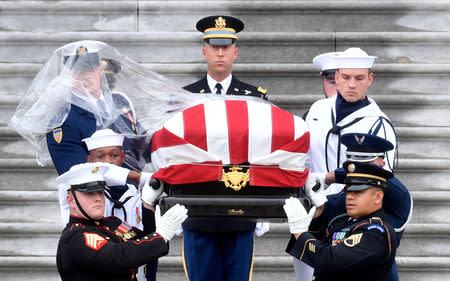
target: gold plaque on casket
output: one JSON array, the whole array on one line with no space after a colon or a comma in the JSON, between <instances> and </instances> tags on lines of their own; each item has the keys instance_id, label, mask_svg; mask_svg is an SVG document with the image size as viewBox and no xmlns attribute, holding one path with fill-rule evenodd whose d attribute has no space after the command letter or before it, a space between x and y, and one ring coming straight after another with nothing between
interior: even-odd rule
<instances>
[{"instance_id":1,"label":"gold plaque on casket","mask_svg":"<svg viewBox=\"0 0 450 281\"><path fill-rule=\"evenodd\" d=\"M235 191L239 191L243 186L244 188L249 180L249 170L246 171L248 172L242 172L242 168L237 166L234 166L229 169L229 172L225 172L225 168L223 171L223 175L221 181L223 181L226 187L228 187L234 190Z\"/></svg>"}]
</instances>

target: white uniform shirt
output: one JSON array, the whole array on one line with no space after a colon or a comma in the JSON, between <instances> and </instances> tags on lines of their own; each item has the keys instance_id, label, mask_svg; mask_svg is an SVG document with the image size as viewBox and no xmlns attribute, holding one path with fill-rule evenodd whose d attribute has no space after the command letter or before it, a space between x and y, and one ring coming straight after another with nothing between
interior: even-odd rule
<instances>
[{"instance_id":1,"label":"white uniform shirt","mask_svg":"<svg viewBox=\"0 0 450 281\"><path fill-rule=\"evenodd\" d=\"M115 216L128 223L132 226L136 227L143 230L142 217L142 204L140 191L133 185L127 183L128 189L120 198L119 201L122 202L131 195L131 198L123 205L126 211L127 217L125 221L125 217L124 212L122 208L114 208L114 216ZM105 208L104 217L113 216L112 210L113 204L110 200L106 199L105 202Z\"/></svg>"},{"instance_id":2,"label":"white uniform shirt","mask_svg":"<svg viewBox=\"0 0 450 281\"><path fill-rule=\"evenodd\" d=\"M337 95L330 98L319 100L312 105L306 119L306 124L310 133L310 148L307 156L306 165L311 173L317 176L321 175L324 176L327 171L326 159L327 158L329 171L333 171L337 168L342 167L342 163L346 161L346 154L345 156L346 147L341 144L340 149L340 154L339 165L337 166L338 134L330 134L327 146L328 149L326 158L325 147L328 131L333 127L332 120L332 115L336 117L336 101ZM394 156L397 145L396 136L393 128L389 123L387 117L380 109L374 100L369 98L370 104L348 115L336 125L343 127L359 117L364 118L348 127L341 130L341 135L348 133L367 133L371 130L374 130L380 122L380 116L387 119L381 119L382 125L377 134L379 136L388 140L394 145L394 149L388 153L387 161L391 164L384 167L390 171L390 166L393 167ZM327 191L328 194L338 193L343 186L332 184L333 188Z\"/></svg>"}]
</instances>

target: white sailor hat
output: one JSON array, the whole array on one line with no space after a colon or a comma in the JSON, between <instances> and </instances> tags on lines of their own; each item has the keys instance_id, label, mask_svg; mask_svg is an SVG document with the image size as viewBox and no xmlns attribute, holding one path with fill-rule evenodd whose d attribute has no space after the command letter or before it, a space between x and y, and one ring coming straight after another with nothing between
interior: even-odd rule
<instances>
[{"instance_id":1,"label":"white sailor hat","mask_svg":"<svg viewBox=\"0 0 450 281\"><path fill-rule=\"evenodd\" d=\"M89 53L96 53L108 45L105 43L100 41L90 40L81 40L83 41L78 41L69 43L59 48L58 50L61 50L61 54L64 56L74 56L78 54L79 52L80 47L82 47L86 48Z\"/></svg>"},{"instance_id":2,"label":"white sailor hat","mask_svg":"<svg viewBox=\"0 0 450 281\"><path fill-rule=\"evenodd\" d=\"M342 52L327 52L329 53L324 53L314 57L313 61L312 61L314 65L320 69L321 69L321 75L324 77L333 77L334 79L335 72L336 72L338 68L335 62L332 58L335 56L337 56Z\"/></svg>"},{"instance_id":3,"label":"white sailor hat","mask_svg":"<svg viewBox=\"0 0 450 281\"><path fill-rule=\"evenodd\" d=\"M335 62L338 69L345 68L371 68L374 62L377 57L375 56L369 56L366 52L361 49L356 47L353 47L348 49L336 56L332 58Z\"/></svg>"},{"instance_id":4,"label":"white sailor hat","mask_svg":"<svg viewBox=\"0 0 450 281\"><path fill-rule=\"evenodd\" d=\"M77 190L83 192L92 192L105 190L105 181L103 175L107 172L109 168L106 163L96 162L92 163L85 163L72 166L68 171L61 175L56 179L57 183L67 186L67 190Z\"/></svg>"},{"instance_id":5,"label":"white sailor hat","mask_svg":"<svg viewBox=\"0 0 450 281\"><path fill-rule=\"evenodd\" d=\"M88 138L82 139L83 142L85 142L87 147L88 151L90 151L97 148L115 146L122 146L123 142L125 136L123 134L119 134L114 132L110 129L101 129L103 130L98 130L92 134L92 136Z\"/></svg>"}]
</instances>

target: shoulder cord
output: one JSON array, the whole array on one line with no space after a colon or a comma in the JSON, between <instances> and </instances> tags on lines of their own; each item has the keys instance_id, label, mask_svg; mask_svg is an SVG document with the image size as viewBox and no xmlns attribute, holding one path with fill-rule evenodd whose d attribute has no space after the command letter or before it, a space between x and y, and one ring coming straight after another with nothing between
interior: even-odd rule
<instances>
[{"instance_id":1,"label":"shoulder cord","mask_svg":"<svg viewBox=\"0 0 450 281\"><path fill-rule=\"evenodd\" d=\"M332 128L327 132L325 146L325 160L326 164L327 172L331 172L330 171L328 163L328 144L329 138L331 134L337 134L338 136L337 156L336 161L336 168L340 168L340 160L341 134L341 130L350 126L358 122L364 118L365 117L361 117L357 118L350 122L342 126L338 126L336 123L335 117L334 116L333 109L331 109L331 118Z\"/></svg>"},{"instance_id":2,"label":"shoulder cord","mask_svg":"<svg viewBox=\"0 0 450 281\"><path fill-rule=\"evenodd\" d=\"M398 166L398 148L397 135L393 125L391 121L388 119L382 116L380 116L378 120L374 122L374 123L368 132L368 134L377 135L381 127L383 127L383 130L385 139L387 139L386 128L385 124L384 124L383 120L387 122L391 127L394 134L395 140L395 149L394 158L391 164L391 159L388 157L386 157L388 166L392 171L394 174L397 170Z\"/></svg>"},{"instance_id":3,"label":"shoulder cord","mask_svg":"<svg viewBox=\"0 0 450 281\"><path fill-rule=\"evenodd\" d=\"M388 247L389 251L387 257L386 256L386 261L390 258L392 251L392 246L390 234L388 227L386 227L381 219L373 217L375 218L375 219L386 231L388 243ZM370 224L372 223L372 219L371 217L368 221L364 221L353 228L352 228L351 232L355 231L355 230L361 226L365 225Z\"/></svg>"}]
</instances>

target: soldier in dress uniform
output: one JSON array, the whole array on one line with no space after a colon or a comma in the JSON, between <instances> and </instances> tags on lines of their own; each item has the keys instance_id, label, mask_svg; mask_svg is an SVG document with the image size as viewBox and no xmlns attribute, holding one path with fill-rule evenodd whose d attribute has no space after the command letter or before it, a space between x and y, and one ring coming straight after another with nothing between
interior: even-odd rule
<instances>
[{"instance_id":1,"label":"soldier in dress uniform","mask_svg":"<svg viewBox=\"0 0 450 281\"><path fill-rule=\"evenodd\" d=\"M254 232L259 236L268 231L268 223L257 223L238 219L228 220L216 218L190 218L183 224L184 236L184 250L183 254L186 273L190 281L199 281L220 280L225 281L242 280L250 280L252 275L253 257ZM239 51L236 47L237 33L244 29L244 23L237 18L229 16L220 15L206 17L198 21L196 27L203 35L204 43L203 52L207 65L207 73L205 77L195 83L185 86L184 89L194 93L209 93L260 97L267 100L267 90L239 81L232 73L232 65Z\"/></svg>"},{"instance_id":2,"label":"soldier in dress uniform","mask_svg":"<svg viewBox=\"0 0 450 281\"><path fill-rule=\"evenodd\" d=\"M196 27L200 32L204 33L204 46L202 52L207 64L207 74L201 80L183 87L186 90L195 93L211 93L231 95L243 95L260 97L267 100L267 90L260 87L256 87L238 80L232 73L232 66L238 54L238 50L236 46L237 33L243 30L244 24L241 20L230 16L219 15L206 17L198 21Z\"/></svg>"},{"instance_id":3,"label":"soldier in dress uniform","mask_svg":"<svg viewBox=\"0 0 450 281\"><path fill-rule=\"evenodd\" d=\"M346 153L348 161L373 164L383 167L386 165L384 159L387 152L393 149L394 146L389 141L374 135L359 133L349 133L341 136L342 144L347 147ZM387 186L383 202L383 208L391 224L394 228L397 238L397 246L398 248L404 230L412 215L413 200L407 188L394 176L386 181ZM345 192L340 193L327 196L327 201L322 215L330 219L345 212ZM327 184L336 183L344 184L346 179L347 171L343 168L339 168L332 172L327 173L326 179ZM399 281L397 268L395 260L388 280L393 281ZM307 195L310 199L318 196L310 190ZM315 203L311 200L314 205L318 207L322 205L321 201Z\"/></svg>"},{"instance_id":4,"label":"soldier in dress uniform","mask_svg":"<svg viewBox=\"0 0 450 281\"><path fill-rule=\"evenodd\" d=\"M178 227L187 217L187 209L183 206L177 205L171 208L161 217L158 208L155 214L155 220L152 221L153 213L148 207L155 198L151 186L144 187L142 194L144 223L144 231L134 227L114 216L104 218L105 199L104 192L107 188L103 176L109 167L102 163L86 163L73 166L70 170L57 178L59 184L67 186L68 193L67 202L70 208L70 220L63 232L59 241L57 253L57 265L58 271L63 281L72 280L76 281L87 280L122 280L137 280L137 268L156 259L168 253L168 242L174 235ZM156 225L156 232L151 233L148 229L152 222Z\"/></svg>"},{"instance_id":5,"label":"soldier in dress uniform","mask_svg":"<svg viewBox=\"0 0 450 281\"><path fill-rule=\"evenodd\" d=\"M348 161L343 164L347 173L346 180L346 213L335 217L330 220L321 215L313 219L313 215L317 214L315 205L308 213L298 199L294 198L287 199L284 207L288 220L290 231L292 235L286 250L291 255L314 268L315 280L388 280L390 271L395 257L397 242L395 232L383 210L383 200L387 186L387 179L392 178L393 174L378 165ZM317 195L323 198L317 198L323 205L317 209L324 208L323 202L326 202L325 193L323 192Z\"/></svg>"}]
</instances>

